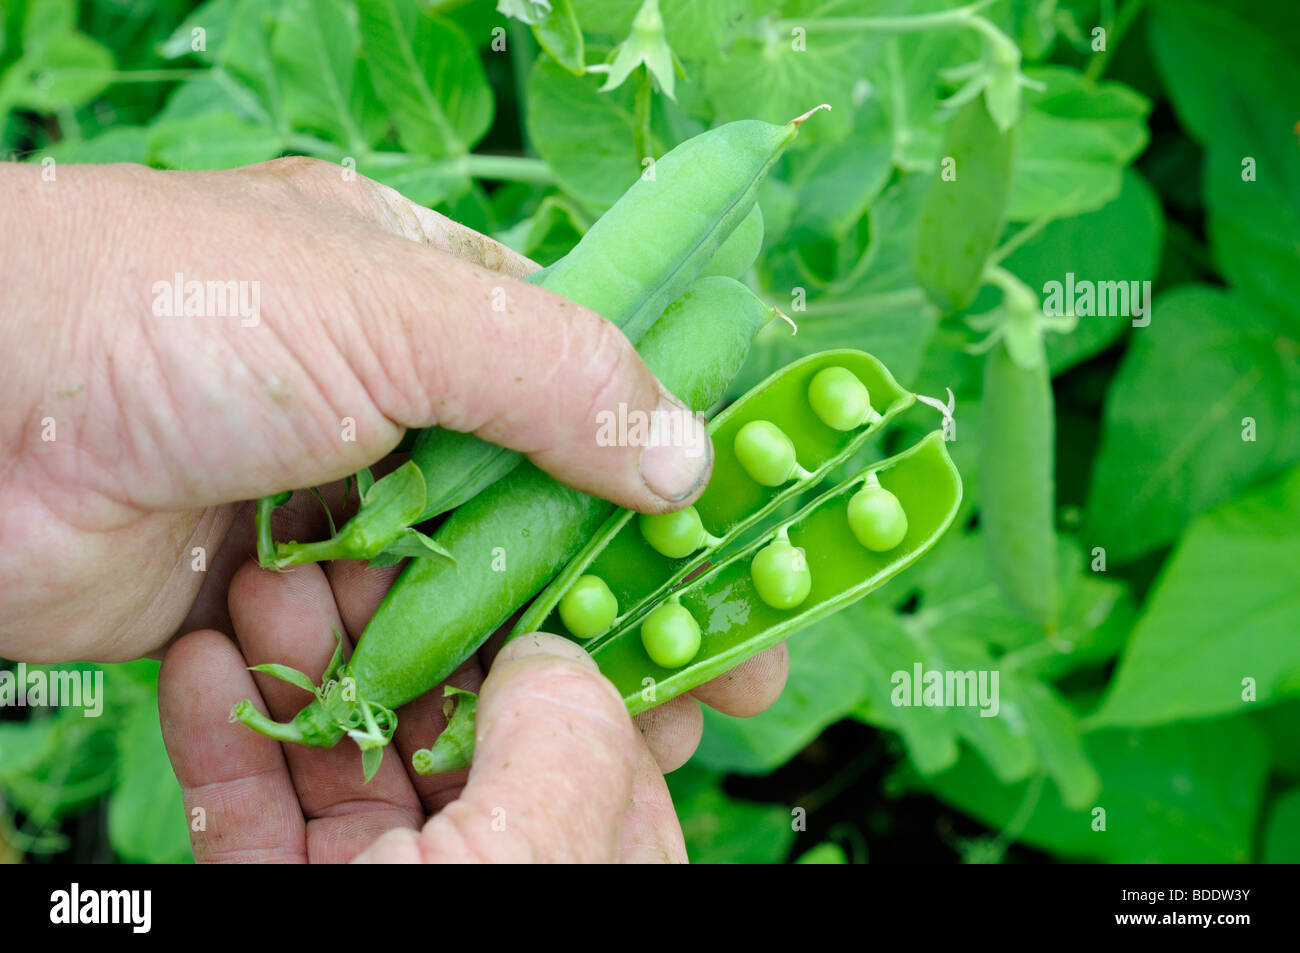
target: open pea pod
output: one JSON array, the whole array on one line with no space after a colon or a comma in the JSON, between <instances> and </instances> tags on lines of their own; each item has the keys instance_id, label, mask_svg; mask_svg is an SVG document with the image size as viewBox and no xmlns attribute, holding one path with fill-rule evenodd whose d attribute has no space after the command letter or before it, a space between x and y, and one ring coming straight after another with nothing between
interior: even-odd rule
<instances>
[{"instance_id":1,"label":"open pea pod","mask_svg":"<svg viewBox=\"0 0 1300 953\"><path fill-rule=\"evenodd\" d=\"M640 626L632 622L614 630L589 648L602 673L617 686L631 714L639 713L704 683L803 628L867 595L904 570L935 544L953 521L962 497L961 480L939 432L931 433L907 451L869 466L810 503L789 520L685 584L671 598L691 614L700 629L701 645L691 661L673 670L652 662L643 644ZM792 610L775 609L758 595L750 568L757 553L776 538L784 538L804 552L811 585L806 597ZM894 495L907 515L907 528L899 543L882 553L864 547L850 526L849 505L857 490L876 482Z\"/></svg>"},{"instance_id":2,"label":"open pea pod","mask_svg":"<svg viewBox=\"0 0 1300 953\"><path fill-rule=\"evenodd\" d=\"M644 536L634 511L618 509L521 618L511 635L540 630L572 636L557 607L578 578L589 573L604 581L619 606L611 628L618 628L701 567L722 547L764 518L783 502L822 480L829 471L849 458L872 434L914 402L914 395L902 388L879 359L859 350L837 349L812 354L784 368L760 383L715 418L709 426L715 453L713 473L708 486L694 506L708 539L705 546L681 558L672 558L653 548ZM804 471L777 486L762 485L749 476L736 456L735 439L741 428L754 421L768 421L790 438L798 466ZM867 389L872 409L861 423L847 430L833 429L818 416L808 397L812 380L827 368L841 368L853 374Z\"/></svg>"}]
</instances>

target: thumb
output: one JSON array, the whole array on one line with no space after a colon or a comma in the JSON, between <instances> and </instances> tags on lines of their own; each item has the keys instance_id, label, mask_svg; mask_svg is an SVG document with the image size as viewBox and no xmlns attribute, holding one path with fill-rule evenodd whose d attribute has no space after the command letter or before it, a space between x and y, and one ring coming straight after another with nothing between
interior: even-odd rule
<instances>
[{"instance_id":1,"label":"thumb","mask_svg":"<svg viewBox=\"0 0 1300 953\"><path fill-rule=\"evenodd\" d=\"M519 636L501 650L482 688L477 713L477 740L474 764L462 796L433 818L420 834L424 856L434 862L474 859L496 862L613 862L617 858L624 822L632 796L639 741L636 730L617 692L582 649L562 637L541 633Z\"/></svg>"}]
</instances>

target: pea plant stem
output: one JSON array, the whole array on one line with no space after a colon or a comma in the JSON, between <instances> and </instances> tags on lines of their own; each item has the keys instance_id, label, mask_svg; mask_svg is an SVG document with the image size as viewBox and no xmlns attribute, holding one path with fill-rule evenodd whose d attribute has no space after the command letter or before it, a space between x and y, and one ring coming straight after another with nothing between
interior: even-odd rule
<instances>
[{"instance_id":1,"label":"pea plant stem","mask_svg":"<svg viewBox=\"0 0 1300 953\"><path fill-rule=\"evenodd\" d=\"M907 16L863 17L832 17L801 19L778 19L773 25L778 32L787 32L791 29L799 28L810 31L831 32L849 31L898 33L931 31L952 27L969 27L978 29L979 12L993 4L994 0L978 0L978 2L948 10Z\"/></svg>"},{"instance_id":2,"label":"pea plant stem","mask_svg":"<svg viewBox=\"0 0 1300 953\"><path fill-rule=\"evenodd\" d=\"M1144 9L1145 0L1130 0L1119 11L1114 22L1107 31L1106 48L1094 56L1085 72L1085 78L1094 81L1099 80L1108 64L1109 59L1114 49Z\"/></svg>"}]
</instances>

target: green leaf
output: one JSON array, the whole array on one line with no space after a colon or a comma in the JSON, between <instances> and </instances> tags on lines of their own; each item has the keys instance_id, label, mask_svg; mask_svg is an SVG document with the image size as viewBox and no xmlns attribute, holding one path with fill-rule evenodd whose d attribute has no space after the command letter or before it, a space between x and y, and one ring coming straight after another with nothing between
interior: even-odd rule
<instances>
[{"instance_id":1,"label":"green leaf","mask_svg":"<svg viewBox=\"0 0 1300 953\"><path fill-rule=\"evenodd\" d=\"M788 156L789 180L795 191L795 207L789 240L796 242L844 238L868 210L889 182L892 170L888 118L878 101L871 100L856 113L853 129L845 140L819 148L793 152Z\"/></svg>"},{"instance_id":2,"label":"green leaf","mask_svg":"<svg viewBox=\"0 0 1300 953\"><path fill-rule=\"evenodd\" d=\"M117 780L108 805L109 840L116 852L126 861L149 863L177 863L192 860L187 819L180 786L174 774L162 739L156 702L152 697L131 708L118 732L118 767Z\"/></svg>"},{"instance_id":3,"label":"green leaf","mask_svg":"<svg viewBox=\"0 0 1300 953\"><path fill-rule=\"evenodd\" d=\"M280 78L269 47L281 0L238 0L221 47L216 56L216 63L245 86L253 90L265 114L270 117L272 123L283 135L288 131L282 107Z\"/></svg>"},{"instance_id":4,"label":"green leaf","mask_svg":"<svg viewBox=\"0 0 1300 953\"><path fill-rule=\"evenodd\" d=\"M372 153L366 157L358 160L357 171L396 190L412 201L425 206L434 206L469 187L470 182L463 169L455 166L447 160L405 155L401 153Z\"/></svg>"},{"instance_id":5,"label":"green leaf","mask_svg":"<svg viewBox=\"0 0 1300 953\"><path fill-rule=\"evenodd\" d=\"M409 526L395 542L391 543L377 556L372 558L370 563L371 567L394 565L404 558L437 558L451 565L457 565L454 555L437 541Z\"/></svg>"},{"instance_id":6,"label":"green leaf","mask_svg":"<svg viewBox=\"0 0 1300 953\"><path fill-rule=\"evenodd\" d=\"M734 41L726 58L710 58L699 71L699 81L721 122L752 117L781 125L824 102L833 108L799 133L804 142L834 142L848 134L856 104L854 90L861 76L862 64L870 60L881 39L865 32L844 31L820 33L808 41L817 52L796 49L789 35L761 37L743 34Z\"/></svg>"},{"instance_id":7,"label":"green leaf","mask_svg":"<svg viewBox=\"0 0 1300 953\"><path fill-rule=\"evenodd\" d=\"M784 764L830 725L852 712L866 691L871 665L871 643L859 620L840 613L803 632L789 642L790 668L784 691L770 709L752 718L736 719L704 707L704 732L694 762L713 771L746 774L764 774Z\"/></svg>"},{"instance_id":8,"label":"green leaf","mask_svg":"<svg viewBox=\"0 0 1300 953\"><path fill-rule=\"evenodd\" d=\"M230 114L214 112L165 122L151 127L149 140L152 161L165 167L175 169L225 169L256 163L276 157L285 149L283 139L272 129L246 122Z\"/></svg>"},{"instance_id":9,"label":"green leaf","mask_svg":"<svg viewBox=\"0 0 1300 953\"><path fill-rule=\"evenodd\" d=\"M629 86L604 95L598 91L602 80L595 76L575 77L549 58L537 59L527 83L527 119L530 138L540 154L552 168L558 182L567 191L595 209L605 209L612 205L642 172L634 146L633 89Z\"/></svg>"},{"instance_id":10,"label":"green leaf","mask_svg":"<svg viewBox=\"0 0 1300 953\"><path fill-rule=\"evenodd\" d=\"M938 324L938 312L916 285L913 258L917 213L925 186L925 176L912 174L891 185L871 207L868 214L870 244L864 255L854 256L853 270L818 289L810 286L816 278L808 275L801 256L810 246L791 246L759 258L769 299L798 323L798 334L793 336L784 322L770 324L760 332L735 388L747 388L799 356L834 347L864 348L886 363L899 381L907 385L919 369L924 351ZM806 307L799 299L806 293Z\"/></svg>"},{"instance_id":11,"label":"green leaf","mask_svg":"<svg viewBox=\"0 0 1300 953\"><path fill-rule=\"evenodd\" d=\"M1030 221L1044 216L1067 217L1100 208L1120 195L1123 168L1145 148L1148 137L1145 122L1150 106L1142 96L1117 82L1095 83L1064 67L1028 69L1027 76L1046 85L1043 91L1026 90L1027 109L1019 125L1019 144L1008 217L1014 221Z\"/></svg>"},{"instance_id":12,"label":"green leaf","mask_svg":"<svg viewBox=\"0 0 1300 953\"><path fill-rule=\"evenodd\" d=\"M347 0L284 0L272 40L272 50L281 77L282 101L286 115L296 128L321 133L355 152L364 151L366 143L352 112L354 98L353 83L360 42L355 5Z\"/></svg>"},{"instance_id":13,"label":"green leaf","mask_svg":"<svg viewBox=\"0 0 1300 953\"><path fill-rule=\"evenodd\" d=\"M1300 323L1294 288L1296 248L1300 246L1300 155L1293 126L1300 113L1300 92L1294 84L1277 84L1276 77L1300 72L1300 47L1293 41L1300 23L1293 5L1272 4L1265 13L1254 3L1189 0L1180 4L1156 3L1151 20L1151 47L1180 119L1207 151L1204 185L1209 210L1208 231L1214 259L1230 283L1256 296ZM1221 57L1214 51L1233 48L1233 57Z\"/></svg>"},{"instance_id":14,"label":"green leaf","mask_svg":"<svg viewBox=\"0 0 1300 953\"><path fill-rule=\"evenodd\" d=\"M848 864L848 859L842 847L832 842L824 842L812 848L800 856L795 862L799 864Z\"/></svg>"},{"instance_id":15,"label":"green leaf","mask_svg":"<svg viewBox=\"0 0 1300 953\"><path fill-rule=\"evenodd\" d=\"M540 46L564 68L575 75L582 75L585 69L585 50L583 33L573 9L571 0L555 0L551 10L546 16L532 26L533 33Z\"/></svg>"},{"instance_id":16,"label":"green leaf","mask_svg":"<svg viewBox=\"0 0 1300 953\"><path fill-rule=\"evenodd\" d=\"M1091 721L1096 725L1140 726L1238 711L1300 693L1300 592L1295 584L1300 577L1300 467L1265 488L1233 500L1200 517L1187 530L1149 598L1148 607L1136 627L1104 705Z\"/></svg>"},{"instance_id":17,"label":"green leaf","mask_svg":"<svg viewBox=\"0 0 1300 953\"><path fill-rule=\"evenodd\" d=\"M311 694L315 694L315 686L310 677L300 671L288 666L277 663L264 663L248 667L250 671L258 672L270 675L276 678L294 685Z\"/></svg>"},{"instance_id":18,"label":"green leaf","mask_svg":"<svg viewBox=\"0 0 1300 953\"><path fill-rule=\"evenodd\" d=\"M1216 720L1194 725L1171 725L1140 732L1106 731L1088 734L1084 740L1087 756L1100 774L1102 788L1091 806L1073 811L1063 806L1054 785L1046 783L1039 798L1027 800L1034 807L1018 839L1071 860L1099 860L1115 863L1246 863L1251 857L1254 832L1267 774L1267 750L1254 725L1242 718ZM1032 782L1009 786L999 785L977 759L967 756L952 770L928 782L938 797L996 829L1006 827L1024 804Z\"/></svg>"},{"instance_id":19,"label":"green leaf","mask_svg":"<svg viewBox=\"0 0 1300 953\"><path fill-rule=\"evenodd\" d=\"M1164 235L1164 216L1157 196L1136 171L1125 168L1120 195L1100 209L1051 223L1005 259L1003 266L1046 297L1050 281L1065 284L1068 272L1075 276L1076 287L1085 287L1078 282L1153 282L1159 269ZM1097 354L1125 332L1134 314L1116 314L1082 316L1075 330L1067 334L1050 333L1045 336L1045 346L1054 375Z\"/></svg>"},{"instance_id":20,"label":"green leaf","mask_svg":"<svg viewBox=\"0 0 1300 953\"><path fill-rule=\"evenodd\" d=\"M92 138L65 140L54 144L37 155L32 161L38 161L47 156L61 163L106 163L129 162L143 164L148 161L148 146L149 132L146 128L131 126L116 126Z\"/></svg>"},{"instance_id":21,"label":"green leaf","mask_svg":"<svg viewBox=\"0 0 1300 953\"><path fill-rule=\"evenodd\" d=\"M474 47L459 28L447 20L426 15L415 0L358 0L365 57L375 89L396 124L399 139L406 150L427 157L466 154L490 127L493 109L492 93Z\"/></svg>"},{"instance_id":22,"label":"green leaf","mask_svg":"<svg viewBox=\"0 0 1300 953\"><path fill-rule=\"evenodd\" d=\"M1088 507L1088 543L1105 547L1109 561L1122 563L1152 551L1176 537L1192 517L1225 500L1244 487L1300 459L1300 431L1293 425L1300 411L1300 347L1294 337L1281 336L1269 312L1236 294L1208 287L1182 286L1157 299L1149 326L1134 330L1132 344L1107 393L1102 440L1094 468Z\"/></svg>"},{"instance_id":23,"label":"green leaf","mask_svg":"<svg viewBox=\"0 0 1300 953\"><path fill-rule=\"evenodd\" d=\"M159 53L164 59L171 60L191 55L208 62L213 61L214 53L222 48L235 12L237 0L209 0L192 11L159 48ZM195 51L194 46L200 42L205 49ZM203 30L202 34L196 34L195 30Z\"/></svg>"},{"instance_id":24,"label":"green leaf","mask_svg":"<svg viewBox=\"0 0 1300 953\"><path fill-rule=\"evenodd\" d=\"M1262 862L1272 864L1300 864L1300 786L1287 791L1274 802L1266 823Z\"/></svg>"},{"instance_id":25,"label":"green leaf","mask_svg":"<svg viewBox=\"0 0 1300 953\"><path fill-rule=\"evenodd\" d=\"M96 96L108 86L115 61L111 51L95 40L81 33L69 31L41 37L41 42L34 46L30 39L25 43L23 57L13 64L0 79L0 103L6 109L16 107L51 113L61 108L81 106Z\"/></svg>"},{"instance_id":26,"label":"green leaf","mask_svg":"<svg viewBox=\"0 0 1300 953\"><path fill-rule=\"evenodd\" d=\"M791 813L786 807L739 800L730 797L721 788L721 777L688 765L666 777L680 821L690 860L697 864L779 863L785 860L795 837Z\"/></svg>"}]
</instances>

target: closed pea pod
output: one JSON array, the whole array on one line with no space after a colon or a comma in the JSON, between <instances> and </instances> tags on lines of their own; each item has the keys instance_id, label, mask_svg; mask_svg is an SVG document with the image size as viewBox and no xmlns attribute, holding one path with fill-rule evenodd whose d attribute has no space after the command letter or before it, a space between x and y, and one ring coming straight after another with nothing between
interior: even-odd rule
<instances>
[{"instance_id":1,"label":"closed pea pod","mask_svg":"<svg viewBox=\"0 0 1300 953\"><path fill-rule=\"evenodd\" d=\"M1055 521L1055 460L1054 405L1049 368L1034 315L1008 316L1008 333L990 349L985 362L981 414L980 473L980 527L995 579L1014 605L1046 630L1054 631L1059 607Z\"/></svg>"},{"instance_id":2,"label":"closed pea pod","mask_svg":"<svg viewBox=\"0 0 1300 953\"><path fill-rule=\"evenodd\" d=\"M709 426L715 453L713 476L693 508L706 535L700 545L679 556L661 551L658 535L642 530L651 521L627 510L618 510L527 610L513 631L515 635L540 629L565 634L562 620L554 613L558 601L580 575L592 574L606 582L619 604L618 626L637 616L642 609L699 568L717 551L852 455L879 428L915 401L876 358L863 352L845 349L812 354L776 372L723 411ZM879 410L854 431L842 431L824 424L807 399L810 382L824 369L837 367L855 375L873 394ZM788 439L806 469L800 479L773 486L758 482L748 473L734 450L738 435L756 420L766 422Z\"/></svg>"},{"instance_id":3,"label":"closed pea pod","mask_svg":"<svg viewBox=\"0 0 1300 953\"><path fill-rule=\"evenodd\" d=\"M1015 150L1015 128L1002 132L989 114L985 101L980 97L967 104L951 121L943 154L945 163L933 180L923 202L916 242L915 265L918 282L935 303L949 313L969 306L981 286L987 262L1001 233L1011 189Z\"/></svg>"}]
</instances>

